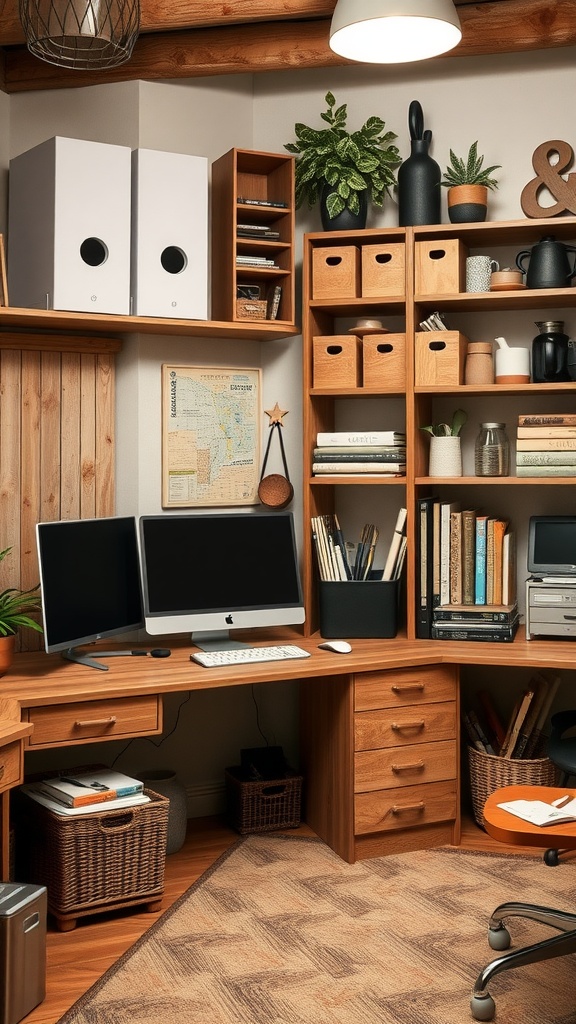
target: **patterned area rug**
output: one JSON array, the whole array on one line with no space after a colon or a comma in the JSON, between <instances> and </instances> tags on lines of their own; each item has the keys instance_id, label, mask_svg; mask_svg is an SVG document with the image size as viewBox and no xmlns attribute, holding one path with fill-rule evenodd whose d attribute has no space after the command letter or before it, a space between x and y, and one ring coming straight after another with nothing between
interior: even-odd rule
<instances>
[{"instance_id":1,"label":"patterned area rug","mask_svg":"<svg viewBox=\"0 0 576 1024\"><path fill-rule=\"evenodd\" d=\"M62 1019L62 1024L464 1024L470 1020L469 999L478 971L495 956L487 944L487 920L493 908L509 898L569 909L574 903L576 865L567 863L551 870L539 858L470 853L448 848L380 858L347 865L319 840L285 836L258 835L242 839L189 889ZM576 957L571 956L498 975L490 985L499 1024L575 1024ZM556 934L550 928L516 919L510 924L514 946Z\"/></svg>"}]
</instances>

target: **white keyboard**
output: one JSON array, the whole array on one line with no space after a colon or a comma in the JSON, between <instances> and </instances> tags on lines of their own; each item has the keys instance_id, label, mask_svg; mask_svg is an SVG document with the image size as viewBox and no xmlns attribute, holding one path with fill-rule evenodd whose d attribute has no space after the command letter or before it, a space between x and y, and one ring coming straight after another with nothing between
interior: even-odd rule
<instances>
[{"instance_id":1,"label":"white keyboard","mask_svg":"<svg viewBox=\"0 0 576 1024\"><path fill-rule=\"evenodd\" d=\"M258 663L291 659L306 658L310 656L310 652L304 650L294 645L283 645L248 648L241 648L221 651L199 652L190 655L190 659L197 662L205 667L216 667Z\"/></svg>"}]
</instances>

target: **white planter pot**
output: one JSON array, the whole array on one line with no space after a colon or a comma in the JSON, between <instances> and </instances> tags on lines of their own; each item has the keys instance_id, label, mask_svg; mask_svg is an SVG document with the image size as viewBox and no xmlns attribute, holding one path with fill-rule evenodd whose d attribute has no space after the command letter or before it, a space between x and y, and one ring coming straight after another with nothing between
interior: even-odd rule
<instances>
[{"instance_id":1,"label":"white planter pot","mask_svg":"<svg viewBox=\"0 0 576 1024\"><path fill-rule=\"evenodd\" d=\"M432 436L430 445L429 476L434 477L455 477L462 476L461 438L457 436Z\"/></svg>"}]
</instances>

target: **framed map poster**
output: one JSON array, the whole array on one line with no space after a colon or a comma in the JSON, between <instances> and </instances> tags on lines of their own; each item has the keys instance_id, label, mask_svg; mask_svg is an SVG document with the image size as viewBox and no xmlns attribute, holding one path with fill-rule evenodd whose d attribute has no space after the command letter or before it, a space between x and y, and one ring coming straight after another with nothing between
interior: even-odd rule
<instances>
[{"instance_id":1,"label":"framed map poster","mask_svg":"<svg viewBox=\"0 0 576 1024\"><path fill-rule=\"evenodd\" d=\"M250 505L257 504L260 469L261 417L260 412L261 369L203 367L163 364L162 369L162 506L166 508Z\"/></svg>"}]
</instances>

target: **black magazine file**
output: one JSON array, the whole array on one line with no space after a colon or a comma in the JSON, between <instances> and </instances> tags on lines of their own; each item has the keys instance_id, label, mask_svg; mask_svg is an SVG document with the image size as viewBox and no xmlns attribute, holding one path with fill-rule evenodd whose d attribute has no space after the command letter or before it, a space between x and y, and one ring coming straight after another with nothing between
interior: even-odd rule
<instances>
[{"instance_id":1,"label":"black magazine file","mask_svg":"<svg viewBox=\"0 0 576 1024\"><path fill-rule=\"evenodd\" d=\"M323 638L393 638L397 635L399 623L399 601L401 580L386 581L378 580L364 581L319 581L319 590L320 632Z\"/></svg>"}]
</instances>

